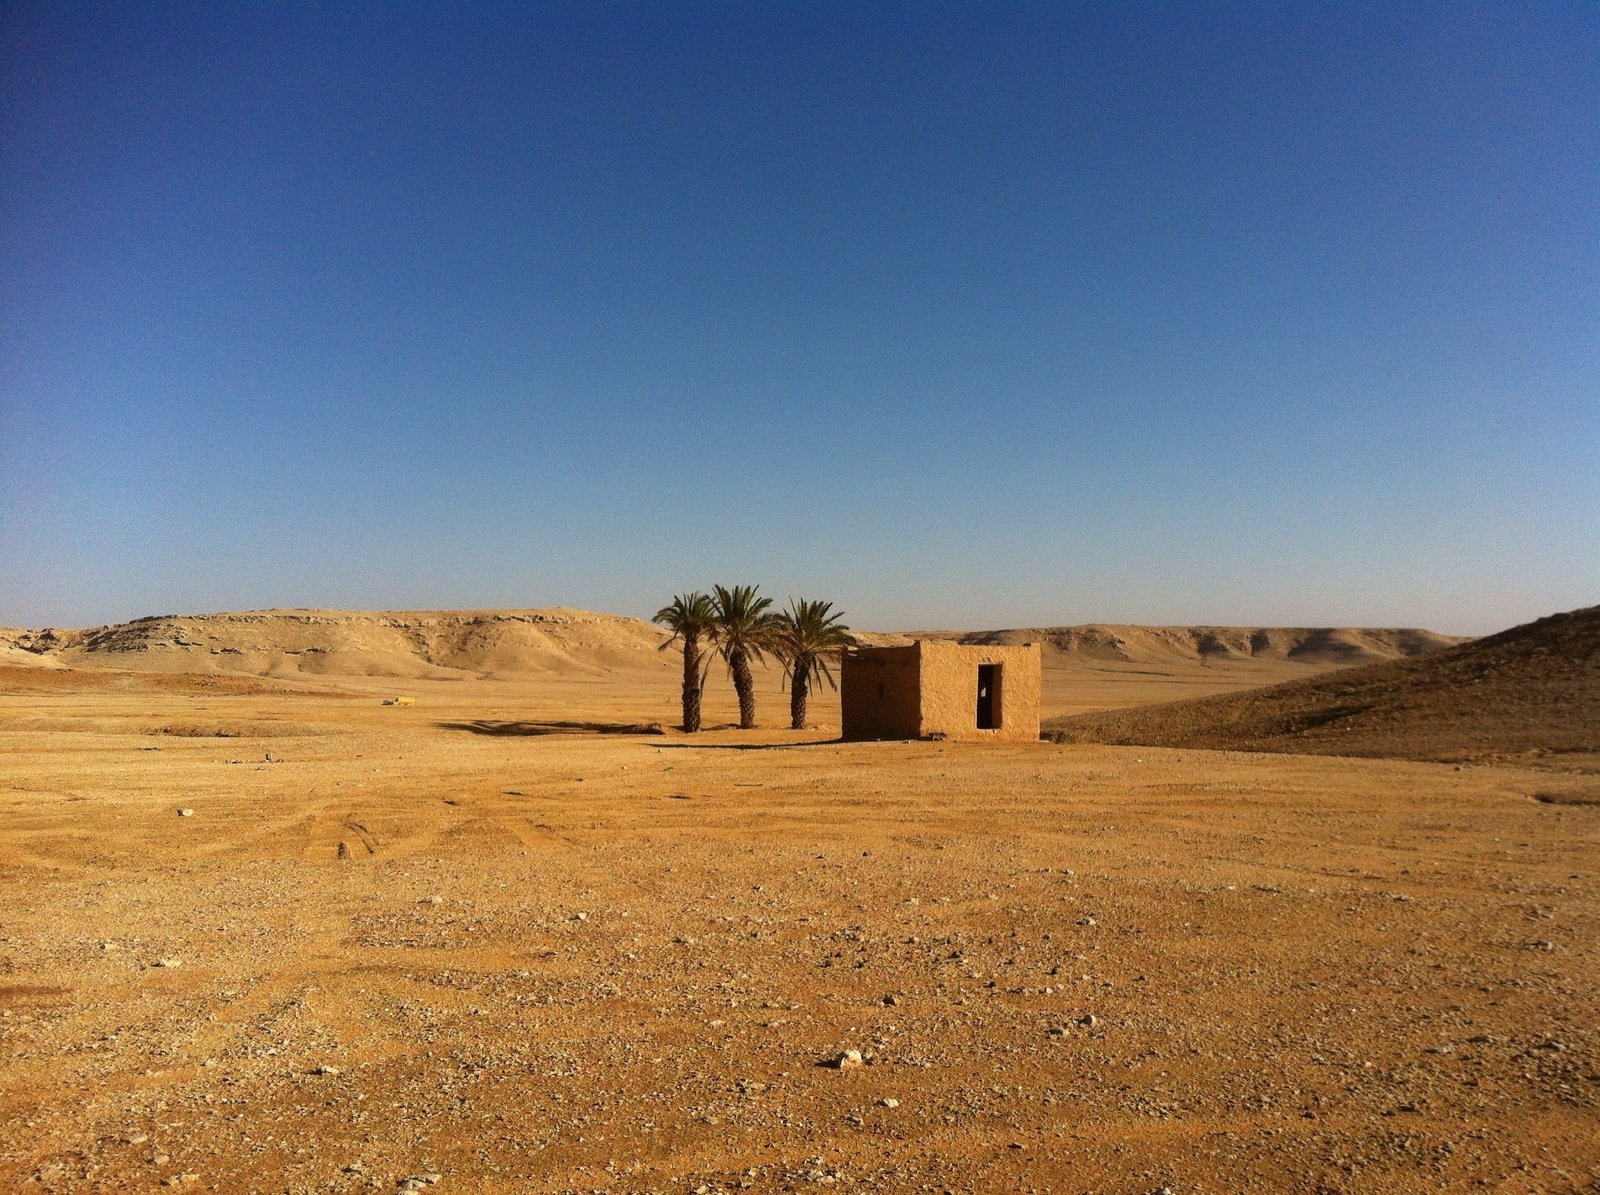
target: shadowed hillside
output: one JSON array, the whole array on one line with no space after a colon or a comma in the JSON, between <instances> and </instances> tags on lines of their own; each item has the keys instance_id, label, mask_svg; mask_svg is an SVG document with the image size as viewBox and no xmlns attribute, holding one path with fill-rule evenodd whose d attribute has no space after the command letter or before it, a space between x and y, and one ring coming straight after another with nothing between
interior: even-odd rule
<instances>
[{"instance_id":1,"label":"shadowed hillside","mask_svg":"<svg viewBox=\"0 0 1600 1195\"><path fill-rule=\"evenodd\" d=\"M1056 741L1463 761L1532 757L1583 768L1600 767L1600 606L1550 617L1418 659L1403 659L1240 693L1142 708L1053 719L1045 724L1044 735Z\"/></svg>"}]
</instances>

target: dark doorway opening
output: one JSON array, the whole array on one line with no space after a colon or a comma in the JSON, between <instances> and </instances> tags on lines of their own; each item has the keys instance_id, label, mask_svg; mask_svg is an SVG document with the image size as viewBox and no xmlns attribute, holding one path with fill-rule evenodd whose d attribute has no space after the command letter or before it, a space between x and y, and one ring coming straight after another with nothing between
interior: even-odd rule
<instances>
[{"instance_id":1,"label":"dark doorway opening","mask_svg":"<svg viewBox=\"0 0 1600 1195\"><path fill-rule=\"evenodd\" d=\"M999 729L1001 709L1000 694L1001 665L981 663L978 667L976 718L977 729Z\"/></svg>"}]
</instances>

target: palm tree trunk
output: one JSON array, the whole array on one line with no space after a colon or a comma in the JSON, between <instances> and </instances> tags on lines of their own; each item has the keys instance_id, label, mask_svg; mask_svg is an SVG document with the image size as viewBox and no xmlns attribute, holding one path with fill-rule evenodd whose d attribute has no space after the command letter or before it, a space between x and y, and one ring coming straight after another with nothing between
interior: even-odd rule
<instances>
[{"instance_id":1,"label":"palm tree trunk","mask_svg":"<svg viewBox=\"0 0 1600 1195\"><path fill-rule=\"evenodd\" d=\"M701 729L701 678L700 649L698 637L686 637L684 642L683 657L682 708L683 728L686 733L695 733Z\"/></svg>"},{"instance_id":2,"label":"palm tree trunk","mask_svg":"<svg viewBox=\"0 0 1600 1195\"><path fill-rule=\"evenodd\" d=\"M809 681L809 671L801 667L801 661L797 660L793 666L791 680L791 698L790 702L791 720L791 729L802 730L806 728Z\"/></svg>"},{"instance_id":3,"label":"palm tree trunk","mask_svg":"<svg viewBox=\"0 0 1600 1195\"><path fill-rule=\"evenodd\" d=\"M743 650L736 650L730 655L729 663L739 703L741 729L752 729L755 725L755 699L753 679L748 656Z\"/></svg>"}]
</instances>

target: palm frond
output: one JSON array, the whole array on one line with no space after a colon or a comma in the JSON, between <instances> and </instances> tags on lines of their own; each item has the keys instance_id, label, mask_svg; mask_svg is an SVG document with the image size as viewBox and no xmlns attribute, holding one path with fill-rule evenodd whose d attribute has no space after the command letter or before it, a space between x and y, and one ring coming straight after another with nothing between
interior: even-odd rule
<instances>
[{"instance_id":1,"label":"palm frond","mask_svg":"<svg viewBox=\"0 0 1600 1195\"><path fill-rule=\"evenodd\" d=\"M765 658L764 653L773 647L774 616L769 612L772 598L760 596L757 586L732 586L714 585L710 601L714 612L713 626L709 634L720 655L731 664L734 657L741 654L750 659L760 660Z\"/></svg>"},{"instance_id":2,"label":"palm frond","mask_svg":"<svg viewBox=\"0 0 1600 1195\"><path fill-rule=\"evenodd\" d=\"M665 650L681 639L688 641L710 636L715 623L715 610L710 598L698 590L676 596L671 603L657 611L651 620L672 630L672 636L660 645L660 650Z\"/></svg>"},{"instance_id":3,"label":"palm frond","mask_svg":"<svg viewBox=\"0 0 1600 1195\"><path fill-rule=\"evenodd\" d=\"M832 612L832 602L791 598L788 609L777 615L772 649L785 666L785 684L793 684L796 675L800 674L819 684L825 681L831 689L837 687L828 662L855 641L842 621L843 614Z\"/></svg>"}]
</instances>

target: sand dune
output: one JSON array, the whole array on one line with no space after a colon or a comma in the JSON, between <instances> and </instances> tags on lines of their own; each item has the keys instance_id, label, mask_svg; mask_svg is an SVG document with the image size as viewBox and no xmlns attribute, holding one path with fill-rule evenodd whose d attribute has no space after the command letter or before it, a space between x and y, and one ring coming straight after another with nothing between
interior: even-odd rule
<instances>
[{"instance_id":1,"label":"sand dune","mask_svg":"<svg viewBox=\"0 0 1600 1195\"><path fill-rule=\"evenodd\" d=\"M1056 741L1251 750L1453 761L1538 757L1584 766L1600 761L1600 606L1550 617L1419 659L1403 659L1244 693L1052 720L1044 729Z\"/></svg>"}]
</instances>

